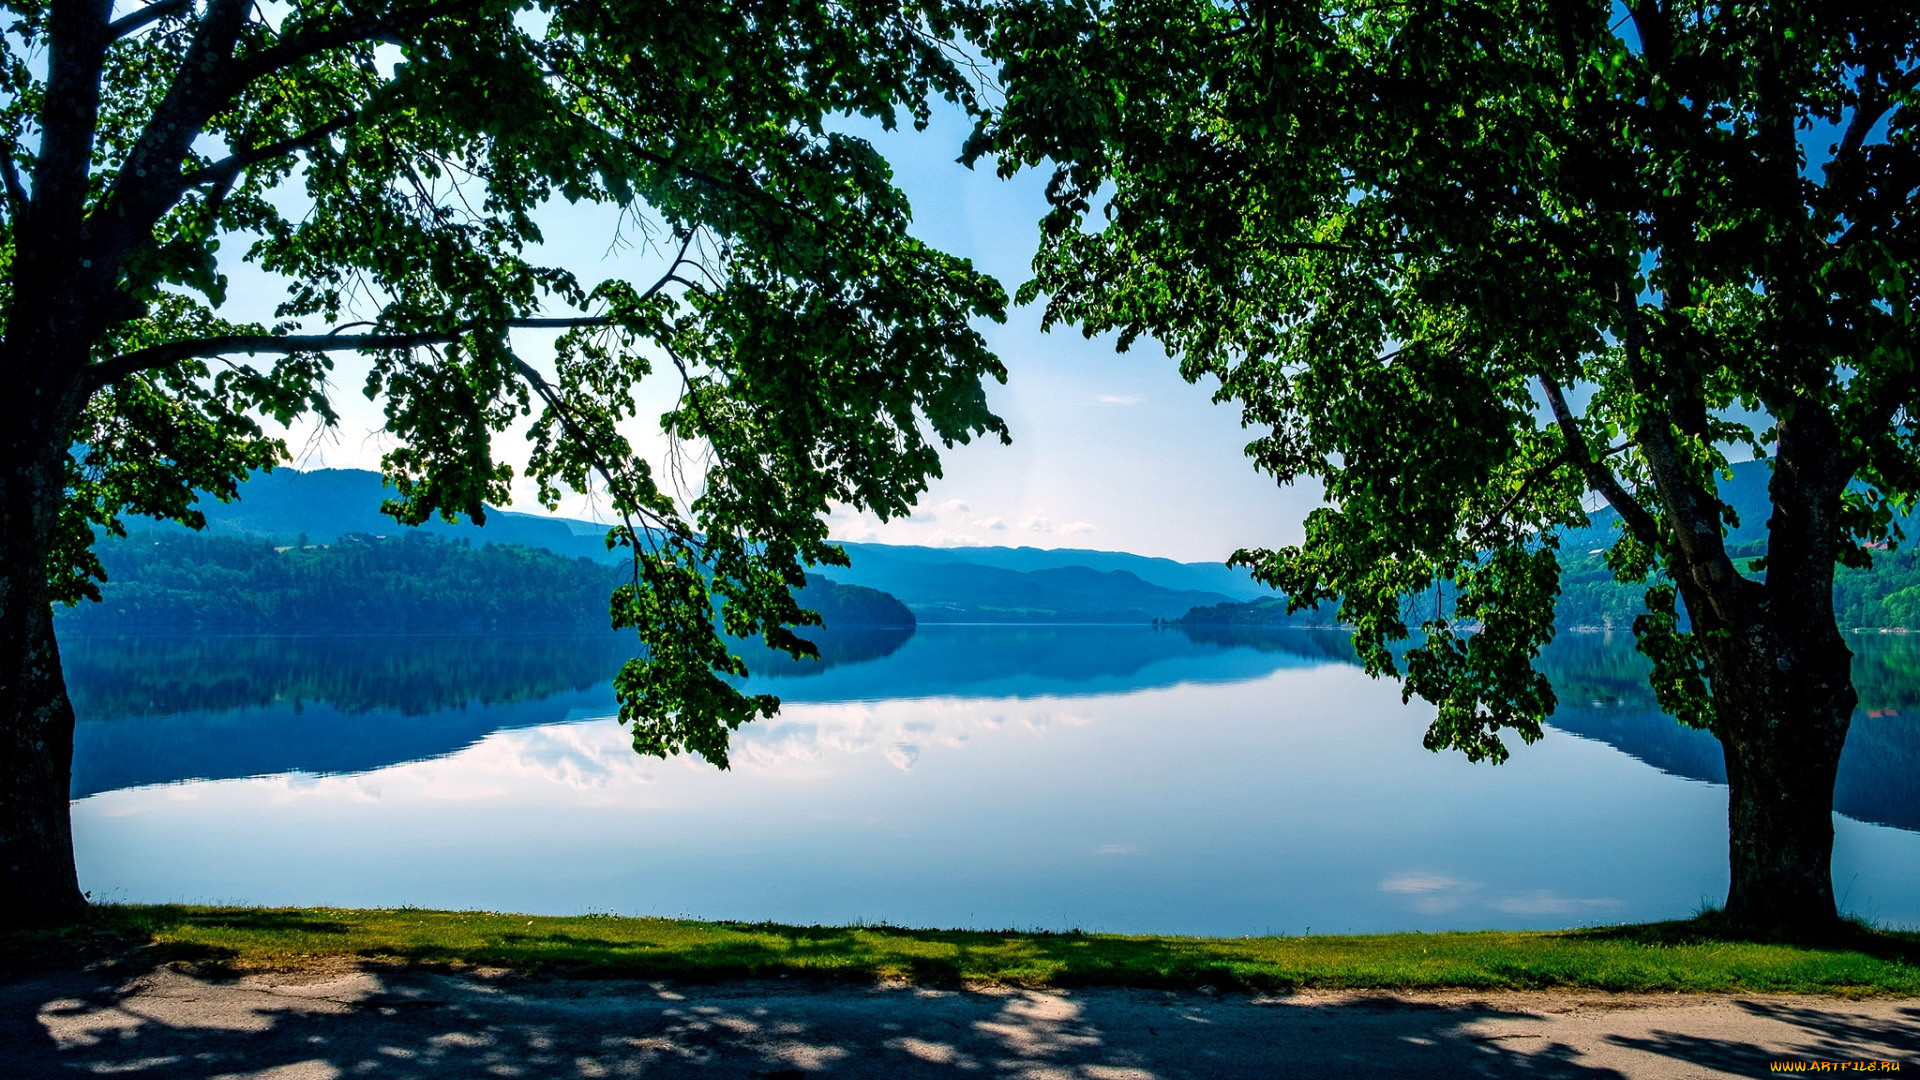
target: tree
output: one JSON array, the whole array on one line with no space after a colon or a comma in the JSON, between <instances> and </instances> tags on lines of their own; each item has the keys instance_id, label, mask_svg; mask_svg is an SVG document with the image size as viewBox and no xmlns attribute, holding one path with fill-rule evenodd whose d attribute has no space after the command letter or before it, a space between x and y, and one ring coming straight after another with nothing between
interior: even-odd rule
<instances>
[{"instance_id":1,"label":"tree","mask_svg":"<svg viewBox=\"0 0 1920 1080\"><path fill-rule=\"evenodd\" d=\"M1555 698L1531 662L1550 638L1559 577L1555 530L1581 526L1602 501L1622 527L1607 560L1621 580L1651 584L1634 626L1663 708L1721 740L1730 781L1730 918L1752 926L1816 929L1836 920L1830 871L1833 778L1856 698L1832 597L1836 565L1860 565L1920 489L1915 362L1916 186L1920 184L1920 7L1871 1L1417 0L1389 5L1195 0L1029 3L1002 20L987 51L1004 66L1005 110L976 134L973 154L997 154L1003 171L1050 162L1049 212L1029 296L1048 293L1047 320L1159 339L1193 380L1212 374L1260 433L1248 453L1280 482L1317 479L1327 492L1300 545L1234 556L1300 605L1337 598L1367 665L1438 707L1425 743L1499 762L1505 731L1533 741ZM1722 541L1732 515L1715 488L1732 455L1771 457L1769 544L1760 568L1736 565Z\"/></svg>"},{"instance_id":2,"label":"tree","mask_svg":"<svg viewBox=\"0 0 1920 1080\"><path fill-rule=\"evenodd\" d=\"M195 492L232 498L238 479L285 456L264 420L333 419L327 377L336 351L365 353L394 447L383 459L400 521L483 514L511 479L492 438L516 420L530 425L530 474L551 506L563 486L595 490L625 521L608 539L633 548L633 577L611 598L612 623L636 630L640 648L615 681L640 752L694 751L724 766L728 731L778 703L742 695L721 677L743 671L727 635L756 635L793 654L811 650L791 629L811 620L792 600L806 563L842 563L821 519L830 500L897 515L938 471L937 446L1005 430L985 405L982 377L1005 377L970 323L1005 311L998 284L908 236L909 209L881 157L838 118L925 121L936 96L976 110L974 69L951 45L977 15L949 0L551 0L292 0L162 0L116 9L110 0L9 0L0 127L0 366L7 383L0 432L0 918L58 915L79 908L66 808L72 721L48 605L97 595L93 535L137 514L201 525ZM623 232L659 254L656 280L595 282L538 261L539 208L560 198L621 207ZM660 424L688 453L661 472L631 444L635 387L659 365L680 387ZM266 323L221 315L234 253L286 284L286 298ZM525 330L559 332L550 366L524 358Z\"/></svg>"}]
</instances>

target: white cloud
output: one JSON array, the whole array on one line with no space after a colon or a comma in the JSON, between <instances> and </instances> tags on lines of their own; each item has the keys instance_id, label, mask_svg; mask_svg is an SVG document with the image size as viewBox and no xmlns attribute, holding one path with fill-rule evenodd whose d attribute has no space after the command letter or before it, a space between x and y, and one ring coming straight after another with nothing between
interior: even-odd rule
<instances>
[{"instance_id":1,"label":"white cloud","mask_svg":"<svg viewBox=\"0 0 1920 1080\"><path fill-rule=\"evenodd\" d=\"M884 754L885 759L893 766L903 771L910 771L916 762L919 755L919 748L915 744L899 743L888 749Z\"/></svg>"},{"instance_id":2,"label":"white cloud","mask_svg":"<svg viewBox=\"0 0 1920 1080\"><path fill-rule=\"evenodd\" d=\"M1053 532L1053 526L1049 518L1042 516L1033 516L1024 521L1021 527L1028 531L1044 533Z\"/></svg>"},{"instance_id":3,"label":"white cloud","mask_svg":"<svg viewBox=\"0 0 1920 1080\"><path fill-rule=\"evenodd\" d=\"M942 513L961 513L968 512L972 509L966 501L957 498L946 500L938 505L937 510Z\"/></svg>"},{"instance_id":4,"label":"white cloud","mask_svg":"<svg viewBox=\"0 0 1920 1080\"><path fill-rule=\"evenodd\" d=\"M1139 396L1130 395L1098 394L1094 399L1097 403L1109 405L1118 405L1123 406L1143 403L1146 399Z\"/></svg>"},{"instance_id":5,"label":"white cloud","mask_svg":"<svg viewBox=\"0 0 1920 1080\"><path fill-rule=\"evenodd\" d=\"M1058 531L1063 534L1082 534L1097 531L1096 526L1084 521L1073 521L1060 526Z\"/></svg>"},{"instance_id":6,"label":"white cloud","mask_svg":"<svg viewBox=\"0 0 1920 1080\"><path fill-rule=\"evenodd\" d=\"M1382 892L1416 894L1472 888L1470 884L1460 880L1435 874L1409 873L1383 880L1379 887Z\"/></svg>"},{"instance_id":7,"label":"white cloud","mask_svg":"<svg viewBox=\"0 0 1920 1080\"><path fill-rule=\"evenodd\" d=\"M990 530L1005 530L1007 526L1006 522L1001 518L996 516L978 520L974 523L977 527Z\"/></svg>"}]
</instances>

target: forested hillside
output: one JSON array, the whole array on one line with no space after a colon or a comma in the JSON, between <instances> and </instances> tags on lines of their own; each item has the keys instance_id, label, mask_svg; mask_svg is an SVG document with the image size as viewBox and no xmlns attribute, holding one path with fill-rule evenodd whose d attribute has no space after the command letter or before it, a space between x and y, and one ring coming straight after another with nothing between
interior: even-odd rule
<instances>
[{"instance_id":1,"label":"forested hillside","mask_svg":"<svg viewBox=\"0 0 1920 1080\"><path fill-rule=\"evenodd\" d=\"M1268 596L1271 592L1253 582L1248 572L1218 563L1188 563L1121 552L1021 547L933 547L846 543L851 566L825 570L837 582L891 593L928 622L1140 623L1176 617L1195 605ZM485 526L432 520L416 528L403 527L378 509L393 493L375 472L346 469L299 470L284 468L255 475L240 486L238 499L228 503L202 498L207 536L227 536L277 545L328 544L348 536L432 536L459 544L510 543L614 566L620 554L606 550L604 526L584 521L487 509ZM184 535L184 528L163 528L159 531ZM868 618L856 611L841 620Z\"/></svg>"},{"instance_id":2,"label":"forested hillside","mask_svg":"<svg viewBox=\"0 0 1920 1080\"><path fill-rule=\"evenodd\" d=\"M514 544L474 544L417 533L391 538L352 533L330 544L275 544L270 541L177 532L153 532L102 541L98 547L109 576L101 600L58 612L61 628L99 632L170 628L239 632L495 632L606 629L609 597L627 569ZM827 626L913 626L913 615L894 598L876 590L838 584L816 574L800 596L801 605L820 612Z\"/></svg>"},{"instance_id":3,"label":"forested hillside","mask_svg":"<svg viewBox=\"0 0 1920 1080\"><path fill-rule=\"evenodd\" d=\"M1873 566L1863 569L1840 567L1836 573L1834 595L1838 624L1843 629L1885 629L1920 630L1920 553L1910 549L1873 550ZM1643 611L1644 587L1617 584L1598 554L1563 555L1564 568L1557 622L1564 627L1628 630L1635 616ZM1751 573L1764 574L1764 545L1750 544L1735 547L1736 561Z\"/></svg>"}]
</instances>

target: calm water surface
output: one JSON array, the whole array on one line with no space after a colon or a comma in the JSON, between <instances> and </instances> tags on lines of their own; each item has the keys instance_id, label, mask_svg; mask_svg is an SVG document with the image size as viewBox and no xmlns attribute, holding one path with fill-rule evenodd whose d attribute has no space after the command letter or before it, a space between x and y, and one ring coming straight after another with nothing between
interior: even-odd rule
<instances>
[{"instance_id":1,"label":"calm water surface","mask_svg":"<svg viewBox=\"0 0 1920 1080\"><path fill-rule=\"evenodd\" d=\"M609 678L625 654L621 638L73 638L63 643L77 710L74 825L83 887L104 900L617 912L751 920L1230 934L1550 927L1683 916L1725 894L1725 793L1717 744L1654 710L1629 639L1577 635L1555 646L1547 664L1563 703L1546 738L1495 769L1419 746L1431 709L1357 669L1340 633L1156 631L1146 627L928 627L831 639L822 664L784 665L755 681L787 702L781 714L735 736L733 769L637 757L615 720ZM1920 925L1920 723L1920 641L1855 638L1862 699L1837 795L1835 884L1847 910L1895 925Z\"/></svg>"}]
</instances>

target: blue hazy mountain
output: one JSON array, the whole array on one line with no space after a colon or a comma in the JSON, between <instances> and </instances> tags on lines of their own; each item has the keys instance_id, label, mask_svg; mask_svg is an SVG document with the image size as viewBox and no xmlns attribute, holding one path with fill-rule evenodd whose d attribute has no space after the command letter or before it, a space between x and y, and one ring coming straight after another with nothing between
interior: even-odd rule
<instances>
[{"instance_id":1,"label":"blue hazy mountain","mask_svg":"<svg viewBox=\"0 0 1920 1080\"><path fill-rule=\"evenodd\" d=\"M921 546L842 543L854 565L852 569L832 571L837 579L895 591L876 582L906 580L921 568L959 563L1024 573L1072 567L1129 573L1148 583L1172 590L1217 593L1229 599L1250 599L1272 595L1269 590L1255 582L1248 571L1216 562L1183 563L1171 559L1084 549L1045 549L1029 547L985 547L939 548Z\"/></svg>"},{"instance_id":2,"label":"blue hazy mountain","mask_svg":"<svg viewBox=\"0 0 1920 1080\"><path fill-rule=\"evenodd\" d=\"M1555 618L1564 629L1626 629L1644 609L1645 586L1618 583L1604 561L1604 552L1620 538L1618 513L1604 505L1591 513L1589 525L1563 532L1560 545L1561 589ZM1894 550L1875 553L1870 569L1840 568L1836 574L1835 599L1841 627L1853 629L1903 628L1920 630L1920 552L1911 544L1896 544ZM1737 462L1718 482L1718 495L1734 512L1736 522L1728 528L1725 541L1729 552L1748 573L1763 573L1760 564L1745 562L1766 553L1768 521L1772 512L1768 488L1772 473L1767 460ZM1186 625L1310 625L1328 620L1307 614L1286 615L1284 602L1274 598L1236 601L1189 612L1178 621ZM1895 514L1894 522L1907 538L1920 538L1920 513Z\"/></svg>"},{"instance_id":3,"label":"blue hazy mountain","mask_svg":"<svg viewBox=\"0 0 1920 1080\"><path fill-rule=\"evenodd\" d=\"M1270 595L1245 572L1217 563L1189 563L1117 552L994 547L942 548L852 543L844 545L853 566L819 568L841 584L876 589L899 597L922 622L1140 622L1177 617L1194 607ZM410 532L378 509L392 494L374 471L333 469L304 471L285 469L256 475L240 487L240 498L233 503L201 502L208 533L293 543L304 535L311 544L327 544L347 535L394 536ZM430 522L418 530L449 540L466 539L472 544L509 543L544 549L567 557L616 562L622 555L606 550L604 526L577 520L490 509L485 524Z\"/></svg>"},{"instance_id":4,"label":"blue hazy mountain","mask_svg":"<svg viewBox=\"0 0 1920 1080\"><path fill-rule=\"evenodd\" d=\"M1124 569L1101 570L1082 565L1066 565L1025 572L963 561L919 562L878 557L872 547L853 555L853 566L832 571L844 582L884 591L901 599L922 622L1038 622L1139 623L1175 617L1196 606L1228 601L1225 595L1209 591L1165 588Z\"/></svg>"},{"instance_id":5,"label":"blue hazy mountain","mask_svg":"<svg viewBox=\"0 0 1920 1080\"><path fill-rule=\"evenodd\" d=\"M1722 477L1717 484L1719 498L1734 509L1739 523L1725 534L1727 546L1737 554L1757 553L1766 543L1768 522L1772 512L1769 488L1772 474L1771 463L1765 460L1752 460L1732 464L1730 477ZM1563 540L1563 551L1583 553L1610 546L1618 537L1618 513L1605 505L1590 515L1591 521L1587 527L1569 531ZM1919 511L1895 515L1895 521L1909 537L1915 537ZM1851 487L1857 491L1867 490L1856 481Z\"/></svg>"},{"instance_id":6,"label":"blue hazy mountain","mask_svg":"<svg viewBox=\"0 0 1920 1080\"><path fill-rule=\"evenodd\" d=\"M330 543L345 535L396 536L415 531L448 539L468 538L472 543L511 543L544 549L567 557L614 561L605 544L606 527L596 524L488 508L485 526L432 520L412 530L380 511L381 504L395 495L376 473L364 470L332 469L305 471L284 468L256 475L240 486L240 500L226 504L203 496L197 507L205 514L208 534L238 536L292 543L304 534L315 544Z\"/></svg>"}]
</instances>

